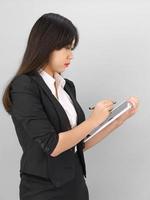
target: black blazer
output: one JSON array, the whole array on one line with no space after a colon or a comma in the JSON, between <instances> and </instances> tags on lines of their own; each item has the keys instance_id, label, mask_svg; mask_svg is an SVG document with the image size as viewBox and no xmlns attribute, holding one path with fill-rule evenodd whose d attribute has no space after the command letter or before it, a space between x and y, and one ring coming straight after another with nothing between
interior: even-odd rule
<instances>
[{"instance_id":1,"label":"black blazer","mask_svg":"<svg viewBox=\"0 0 150 200\"><path fill-rule=\"evenodd\" d=\"M23 152L20 162L20 173L25 172L31 174L40 176L51 180L56 187L64 184L74 178L75 171L74 162L73 147L63 152L55 157L49 155L54 149L57 143L58 139L58 133L72 129L70 123L66 113L62 106L57 99L53 94L37 71L16 76L11 85L10 96L13 104L12 104L10 112L12 118L19 142L22 148ZM66 83L63 89L68 93L72 100L77 113L77 125L78 125L85 120L85 115L82 109L77 100L76 95L76 90L73 82L65 77ZM77 153L81 162L82 167L84 176L86 177L86 169L83 151L84 145L83 139L77 145Z\"/></svg>"}]
</instances>

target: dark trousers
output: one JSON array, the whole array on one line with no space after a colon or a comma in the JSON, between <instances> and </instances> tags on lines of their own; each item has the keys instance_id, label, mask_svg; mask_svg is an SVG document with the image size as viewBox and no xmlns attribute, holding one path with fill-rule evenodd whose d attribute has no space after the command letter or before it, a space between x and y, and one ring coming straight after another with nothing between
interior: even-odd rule
<instances>
[{"instance_id":1,"label":"dark trousers","mask_svg":"<svg viewBox=\"0 0 150 200\"><path fill-rule=\"evenodd\" d=\"M85 179L83 175L81 163L80 162L77 154L75 153L76 162L75 163L76 167L76 171L75 178L61 187L57 188L49 181L43 178L32 175L26 174L27 173L22 173L19 188L19 192L20 200L89 200L89 194Z\"/></svg>"}]
</instances>

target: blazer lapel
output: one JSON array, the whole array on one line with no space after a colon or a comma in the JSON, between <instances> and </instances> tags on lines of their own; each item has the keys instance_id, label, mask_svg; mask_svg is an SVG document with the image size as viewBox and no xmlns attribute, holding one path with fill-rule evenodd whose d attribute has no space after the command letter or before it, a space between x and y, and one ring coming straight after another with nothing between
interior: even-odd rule
<instances>
[{"instance_id":1,"label":"blazer lapel","mask_svg":"<svg viewBox=\"0 0 150 200\"><path fill-rule=\"evenodd\" d=\"M60 103L46 84L43 79L37 71L31 75L31 76L38 84L44 91L45 92L49 99L52 103L56 111L59 118L61 128L65 131L71 129L71 127L69 119L64 109ZM74 106L77 113L77 125L82 122L85 118L84 114L80 106L76 100L70 87L68 84L67 80L65 79L66 81L66 85L65 83L64 89L69 95L72 100Z\"/></svg>"},{"instance_id":2,"label":"blazer lapel","mask_svg":"<svg viewBox=\"0 0 150 200\"><path fill-rule=\"evenodd\" d=\"M85 120L85 116L83 111L81 107L75 98L73 92L67 83L67 79L65 79L66 81L66 85L65 83L64 89L69 95L72 100L72 102L77 113L77 125L81 123L81 122Z\"/></svg>"},{"instance_id":3,"label":"blazer lapel","mask_svg":"<svg viewBox=\"0 0 150 200\"><path fill-rule=\"evenodd\" d=\"M72 100L72 101L77 113L77 125L84 121L85 119L85 115L81 107L77 101L76 100L72 92L72 91L68 85L69 84L65 84L64 89L70 96ZM84 165L83 151L82 150L84 147L84 139L82 139L77 145L77 149L79 153L80 151L80 155L79 158L81 155L81 163L82 161Z\"/></svg>"}]
</instances>

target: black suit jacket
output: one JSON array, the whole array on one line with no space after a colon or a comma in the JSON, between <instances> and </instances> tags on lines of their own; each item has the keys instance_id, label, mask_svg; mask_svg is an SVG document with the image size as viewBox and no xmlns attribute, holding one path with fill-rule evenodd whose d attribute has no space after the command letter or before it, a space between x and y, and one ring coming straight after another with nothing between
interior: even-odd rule
<instances>
[{"instance_id":1,"label":"black suit jacket","mask_svg":"<svg viewBox=\"0 0 150 200\"><path fill-rule=\"evenodd\" d=\"M54 149L57 143L58 139L58 133L72 129L70 123L66 113L62 106L46 84L40 75L35 71L15 77L11 85L11 93L12 106L10 112L15 128L19 142L22 148L23 152L20 162L20 172L25 172L31 174L40 176L51 180L56 187L64 184L74 178L75 170L73 150L74 147L67 150L55 157L51 156L50 154ZM77 100L76 95L76 90L73 82L65 77L66 83L63 89L68 93L72 100L77 113L77 125L78 125L85 120L85 115L82 109ZM84 176L86 177L86 169L83 151L84 145L83 139L77 145L77 153L81 162L82 167Z\"/></svg>"}]
</instances>

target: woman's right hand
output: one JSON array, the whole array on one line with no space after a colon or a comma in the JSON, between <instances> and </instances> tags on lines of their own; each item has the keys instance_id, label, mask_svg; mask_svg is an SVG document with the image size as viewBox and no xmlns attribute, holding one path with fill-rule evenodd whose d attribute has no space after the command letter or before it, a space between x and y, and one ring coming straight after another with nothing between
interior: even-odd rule
<instances>
[{"instance_id":1,"label":"woman's right hand","mask_svg":"<svg viewBox=\"0 0 150 200\"><path fill-rule=\"evenodd\" d=\"M112 100L107 99L103 99L105 100L102 100L96 103L95 107L91 112L89 118L93 120L95 123L99 124L100 120L101 122L101 123L109 116L110 112L113 108L113 104L114 105Z\"/></svg>"}]
</instances>

